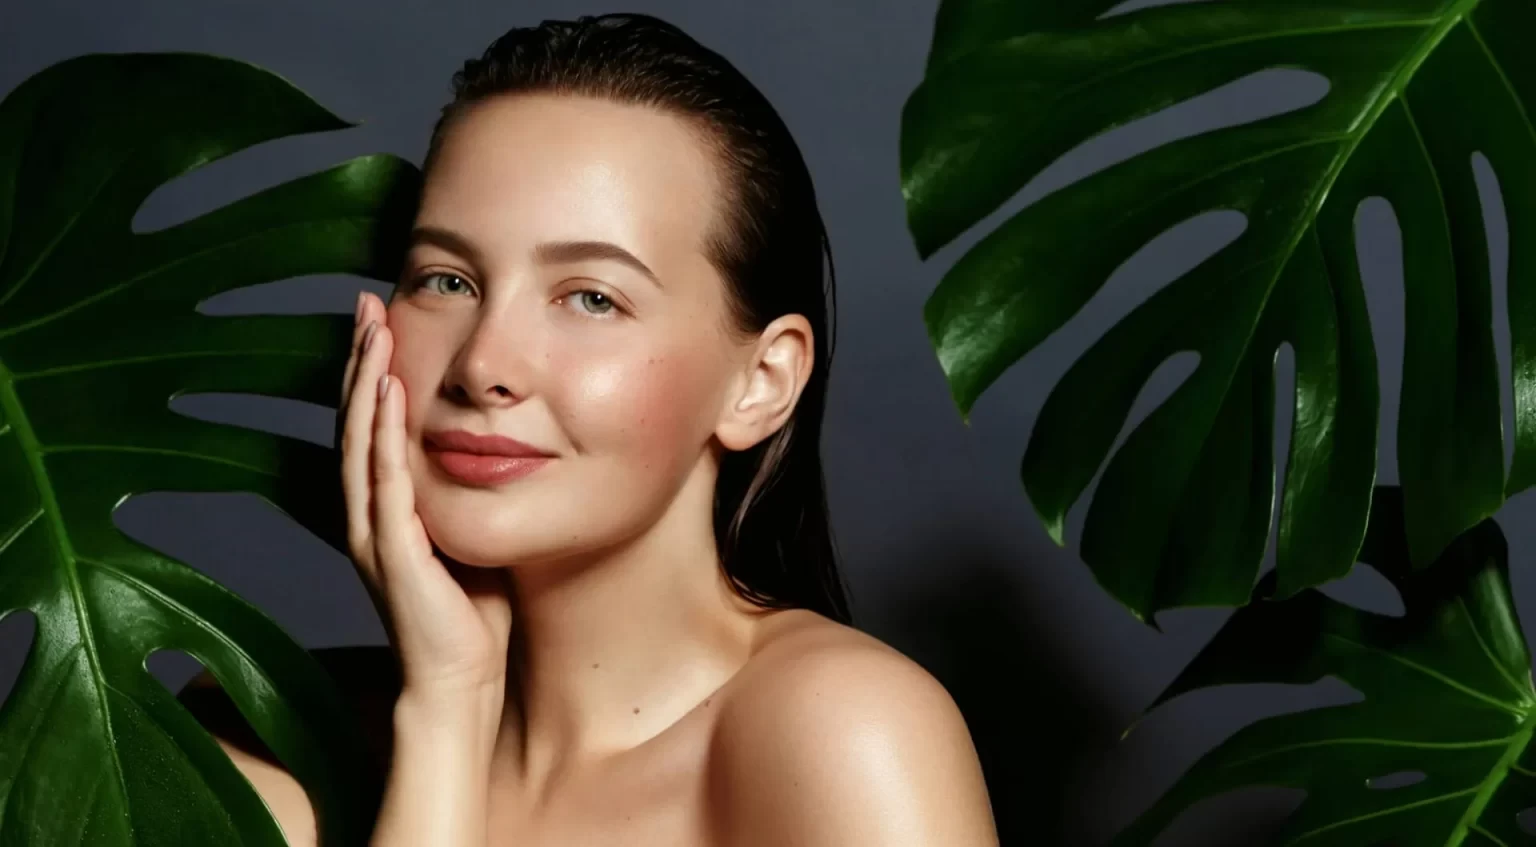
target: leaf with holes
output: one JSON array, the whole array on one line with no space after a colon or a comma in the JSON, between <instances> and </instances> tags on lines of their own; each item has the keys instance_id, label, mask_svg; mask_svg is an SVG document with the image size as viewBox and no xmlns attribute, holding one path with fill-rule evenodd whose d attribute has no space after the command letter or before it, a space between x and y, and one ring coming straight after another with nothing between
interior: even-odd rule
<instances>
[{"instance_id":1,"label":"leaf with holes","mask_svg":"<svg viewBox=\"0 0 1536 847\"><path fill-rule=\"evenodd\" d=\"M1365 700L1264 719L1245 728L1200 759L1151 809L1116 838L1114 845L1147 845L1178 813L1200 799L1244 786L1267 785L1304 789L1308 796L1287 823L1278 843L1325 847L1431 847L1532 844L1536 838L1517 826L1516 815L1536 804L1536 698L1527 650L1509 591L1507 545L1496 523L1488 519L1456 540L1428 571L1410 567L1404 504L1399 489L1380 489L1361 556L1397 587L1406 610L1400 618L1362 611L1310 589L1280 602L1261 601L1239 610L1151 708L1193 690L1235 683L1312 683L1331 675L1357 688ZM1393 788L1370 787L1370 781L1405 772L1424 775L1418 782Z\"/></svg>"},{"instance_id":2,"label":"leaf with holes","mask_svg":"<svg viewBox=\"0 0 1536 847\"><path fill-rule=\"evenodd\" d=\"M265 140L350 127L276 75L237 61L187 54L118 54L71 59L33 76L0 102L0 615L27 609L37 616L36 637L15 687L0 709L0 844L54 845L283 844L281 833L263 803L208 734L144 668L146 656L161 649L186 651L212 671L259 735L310 792L329 844L361 844L371 823L372 788L356 774L363 743L324 670L270 619L200 573L125 536L114 525L111 512L131 494L154 491L252 491L343 548L335 454L329 448L173 414L168 401L185 392L248 392L332 404L351 333L349 315L210 317L197 312L198 302L230 289L307 274L352 272L389 279L395 230L414 208L416 169L393 156L369 156L274 187L182 224L149 233L133 233L129 222L150 191L172 178Z\"/></svg>"},{"instance_id":3,"label":"leaf with holes","mask_svg":"<svg viewBox=\"0 0 1536 847\"><path fill-rule=\"evenodd\" d=\"M904 106L901 140L903 185L911 232L925 258L982 219L1055 159L1095 135L1268 68L1301 68L1327 77L1329 93L1310 107L1185 138L1121 162L1034 202L983 238L946 274L924 308L929 333L962 413L1003 371L1079 312L1115 269L1157 234L1200 213L1236 209L1247 223L1238 239L1142 303L1073 363L1039 413L1021 470L1032 504L1059 544L1068 512L1104 465L1086 517L1080 553L1103 586L1143 620L1170 607L1245 603L1271 532L1274 495L1274 365L1281 344L1292 345L1296 362L1295 417L1276 539L1281 597L1346 574L1365 530L1376 465L1379 393L1375 355L1352 231L1358 205L1380 195L1393 205L1404 237L1407 328L1397 449L1414 562L1429 563L1459 533L1494 513L1506 495L1536 482L1536 56L1526 42L1536 27L1536 6L1526 0L1253 0L1167 5L1107 16L1115 0L944 0L923 82ZM1472 160L1484 152L1501 182L1510 232L1509 293L1517 403L1516 462L1505 486L1489 262ZM1140 388L1160 363L1185 350L1199 354L1195 372L1109 456Z\"/></svg>"}]
</instances>

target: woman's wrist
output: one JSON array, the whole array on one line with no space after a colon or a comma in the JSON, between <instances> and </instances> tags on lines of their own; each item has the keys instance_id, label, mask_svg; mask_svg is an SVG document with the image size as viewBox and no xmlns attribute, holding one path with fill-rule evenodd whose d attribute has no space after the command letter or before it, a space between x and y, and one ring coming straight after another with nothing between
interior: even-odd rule
<instances>
[{"instance_id":1,"label":"woman's wrist","mask_svg":"<svg viewBox=\"0 0 1536 847\"><path fill-rule=\"evenodd\" d=\"M394 713L395 741L383 806L372 844L376 847L415 847L426 844L448 847L482 847L486 837L490 760L500 719L502 691L469 689L465 691L403 692L397 700Z\"/></svg>"},{"instance_id":2,"label":"woman's wrist","mask_svg":"<svg viewBox=\"0 0 1536 847\"><path fill-rule=\"evenodd\" d=\"M499 725L505 696L505 684L501 682L459 688L423 690L407 686L397 697L394 709L394 724L397 735L430 735L440 739L444 735L489 736L476 739L493 743Z\"/></svg>"},{"instance_id":3,"label":"woman's wrist","mask_svg":"<svg viewBox=\"0 0 1536 847\"><path fill-rule=\"evenodd\" d=\"M501 725L504 690L501 686L458 690L419 691L408 688L402 691L396 701L393 714L393 735L396 751L421 750L425 756L432 750L449 751L467 767L473 767L478 772L489 769L489 760Z\"/></svg>"}]
</instances>

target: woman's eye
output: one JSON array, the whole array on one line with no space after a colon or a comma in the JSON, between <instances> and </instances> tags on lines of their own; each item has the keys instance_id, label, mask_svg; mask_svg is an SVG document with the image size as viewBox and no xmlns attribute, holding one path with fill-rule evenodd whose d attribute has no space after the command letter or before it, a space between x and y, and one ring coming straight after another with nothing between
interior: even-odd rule
<instances>
[{"instance_id":1,"label":"woman's eye","mask_svg":"<svg viewBox=\"0 0 1536 847\"><path fill-rule=\"evenodd\" d=\"M469 290L467 281L455 274L443 273L433 273L421 277L418 282L418 286L432 290L436 293L447 294L454 294ZM446 284L433 286L436 280L451 281L457 284L451 286Z\"/></svg>"},{"instance_id":2,"label":"woman's eye","mask_svg":"<svg viewBox=\"0 0 1536 847\"><path fill-rule=\"evenodd\" d=\"M581 310L594 315L606 315L616 307L611 298L601 292L591 291L580 291L574 293L574 297Z\"/></svg>"}]
</instances>

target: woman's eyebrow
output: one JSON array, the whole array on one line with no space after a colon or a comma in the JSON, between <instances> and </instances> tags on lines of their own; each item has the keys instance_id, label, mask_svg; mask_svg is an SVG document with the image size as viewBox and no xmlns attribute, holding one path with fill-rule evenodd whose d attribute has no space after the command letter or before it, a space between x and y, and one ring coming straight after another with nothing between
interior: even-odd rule
<instances>
[{"instance_id":1,"label":"woman's eyebrow","mask_svg":"<svg viewBox=\"0 0 1536 847\"><path fill-rule=\"evenodd\" d=\"M468 238L452 230L429 226L418 226L412 229L408 241L408 246L413 247L419 244L428 244L459 255L477 265L483 264L478 250Z\"/></svg>"},{"instance_id":2,"label":"woman's eyebrow","mask_svg":"<svg viewBox=\"0 0 1536 847\"><path fill-rule=\"evenodd\" d=\"M625 265L640 273L657 285L662 285L655 273L633 254L616 244L603 241L558 241L541 243L535 249L535 258L542 263L553 264L570 263L591 260L613 260Z\"/></svg>"},{"instance_id":3,"label":"woman's eyebrow","mask_svg":"<svg viewBox=\"0 0 1536 847\"><path fill-rule=\"evenodd\" d=\"M631 252L614 243L595 240L541 242L535 249L535 259L544 264L557 264L596 260L616 261L638 272L660 287L661 283L656 274ZM459 255L478 265L483 264L480 252L468 238L455 231L433 226L418 226L411 230L408 245L429 244Z\"/></svg>"}]
</instances>

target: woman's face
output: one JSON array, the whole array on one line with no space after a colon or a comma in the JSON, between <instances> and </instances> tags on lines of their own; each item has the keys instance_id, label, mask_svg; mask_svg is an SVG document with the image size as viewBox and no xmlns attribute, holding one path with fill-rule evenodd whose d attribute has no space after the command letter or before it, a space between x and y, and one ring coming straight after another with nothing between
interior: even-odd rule
<instances>
[{"instance_id":1,"label":"woman's face","mask_svg":"<svg viewBox=\"0 0 1536 847\"><path fill-rule=\"evenodd\" d=\"M476 103L447 129L427 178L403 275L389 304L387 320L396 342L389 369L401 379L407 398L406 423L417 509L432 539L447 555L471 565L499 566L553 559L603 549L638 535L662 517L685 481L705 463L724 410L737 401L757 345L728 330L724 282L705 256L706 240L718 217L716 173L707 149L685 121L647 108L577 97L518 94ZM450 474L433 454L432 433L453 430L505 436L554 456L526 475L502 483L469 483Z\"/></svg>"}]
</instances>

